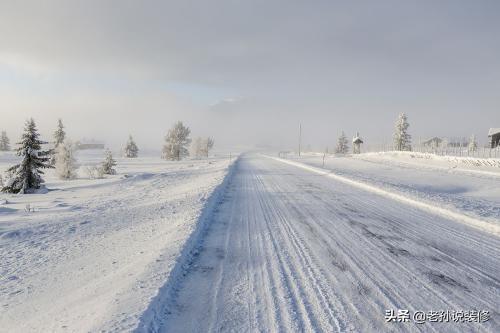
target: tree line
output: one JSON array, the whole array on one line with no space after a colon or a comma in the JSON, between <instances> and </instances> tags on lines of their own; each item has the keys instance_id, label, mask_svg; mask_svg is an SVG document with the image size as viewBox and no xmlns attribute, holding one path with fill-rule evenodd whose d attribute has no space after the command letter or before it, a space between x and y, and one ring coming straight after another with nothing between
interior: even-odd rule
<instances>
[{"instance_id":1,"label":"tree line","mask_svg":"<svg viewBox=\"0 0 500 333\"><path fill-rule=\"evenodd\" d=\"M412 136L410 135L408 130L410 126L407 115L404 113L400 113L394 125L394 130L392 139L393 143L392 150L397 151L412 151ZM335 153L340 154L347 154L349 151L349 142L343 130L337 141L335 149ZM474 152L478 150L478 145L475 134L470 136L467 148L469 152ZM445 148L448 146L448 141L444 138L439 145ZM353 140L360 137L358 134ZM438 143L433 142L432 145L436 145ZM437 147L430 147L433 148L439 148ZM356 153L355 149L352 150Z\"/></svg>"},{"instance_id":2,"label":"tree line","mask_svg":"<svg viewBox=\"0 0 500 333\"><path fill-rule=\"evenodd\" d=\"M53 135L53 147L49 149L42 149L48 142L41 140L34 119L30 118L26 121L23 134L16 150L17 155L21 157L21 162L10 167L6 172L6 182L0 175L0 187L2 192L9 193L32 193L41 187L44 182L42 177L44 170L54 168L58 177L67 180L77 178L76 171L78 166L75 156L76 146L66 138L66 133L61 119L58 120L57 128ZM167 133L162 151L162 158L167 160L178 161L190 155L189 146L192 142L189 128L179 121ZM97 166L89 167L86 170L90 178L101 178L105 175L111 175L116 174L115 167L117 163L110 150L106 149L104 153L104 161ZM210 151L214 145L214 141L212 137L204 138L197 137L193 142L191 148L194 158L208 157ZM137 158L139 154L139 148L130 134L123 151L124 158ZM5 131L2 131L0 138L0 151L10 151L10 141Z\"/></svg>"}]
</instances>

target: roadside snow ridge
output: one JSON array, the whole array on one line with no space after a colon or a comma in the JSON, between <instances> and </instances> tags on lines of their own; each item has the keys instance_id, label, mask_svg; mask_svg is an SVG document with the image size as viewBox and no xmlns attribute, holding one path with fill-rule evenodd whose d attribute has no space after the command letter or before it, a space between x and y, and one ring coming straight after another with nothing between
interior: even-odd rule
<instances>
[{"instance_id":1,"label":"roadside snow ridge","mask_svg":"<svg viewBox=\"0 0 500 333\"><path fill-rule=\"evenodd\" d=\"M266 155L262 155L280 162L295 166L309 171L329 177L346 184L374 193L387 197L392 199L439 215L448 218L461 222L475 228L500 236L500 225L491 223L456 212L406 197L406 196L389 191L361 182L353 180L343 176L338 175L330 171L307 165L297 162Z\"/></svg>"}]
</instances>

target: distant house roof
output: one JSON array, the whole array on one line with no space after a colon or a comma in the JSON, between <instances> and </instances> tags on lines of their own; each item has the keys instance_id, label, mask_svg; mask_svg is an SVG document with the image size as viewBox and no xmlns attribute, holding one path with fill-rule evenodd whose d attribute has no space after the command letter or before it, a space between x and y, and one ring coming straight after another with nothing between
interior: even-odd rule
<instances>
[{"instance_id":1,"label":"distant house roof","mask_svg":"<svg viewBox=\"0 0 500 333\"><path fill-rule=\"evenodd\" d=\"M104 144L104 142L98 140L92 139L83 138L83 139L77 141L77 143L86 144Z\"/></svg>"},{"instance_id":2,"label":"distant house roof","mask_svg":"<svg viewBox=\"0 0 500 333\"><path fill-rule=\"evenodd\" d=\"M500 134L500 128L490 128L488 134L488 136L492 136L496 134Z\"/></svg>"},{"instance_id":3,"label":"distant house roof","mask_svg":"<svg viewBox=\"0 0 500 333\"><path fill-rule=\"evenodd\" d=\"M98 141L92 140L94 139L88 140L85 139L81 141L78 141L75 143L76 147L76 149L80 150L93 149L104 149L105 145L104 143Z\"/></svg>"},{"instance_id":4,"label":"distant house roof","mask_svg":"<svg viewBox=\"0 0 500 333\"><path fill-rule=\"evenodd\" d=\"M429 145L433 143L438 143L439 145L442 141L442 139L438 137L434 137L432 138L431 138L422 142L423 145Z\"/></svg>"}]
</instances>

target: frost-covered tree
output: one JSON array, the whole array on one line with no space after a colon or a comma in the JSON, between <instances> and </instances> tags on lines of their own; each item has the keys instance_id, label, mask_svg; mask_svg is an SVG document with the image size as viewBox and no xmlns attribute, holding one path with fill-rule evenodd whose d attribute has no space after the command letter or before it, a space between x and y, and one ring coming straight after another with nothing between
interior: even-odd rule
<instances>
[{"instance_id":1,"label":"frost-covered tree","mask_svg":"<svg viewBox=\"0 0 500 333\"><path fill-rule=\"evenodd\" d=\"M136 144L131 135L129 135L129 138L126 144L124 151L124 156L128 158L137 158L139 150Z\"/></svg>"},{"instance_id":2,"label":"frost-covered tree","mask_svg":"<svg viewBox=\"0 0 500 333\"><path fill-rule=\"evenodd\" d=\"M411 151L411 137L408 133L409 124L407 117L404 113L401 113L398 118L395 124L395 130L393 138L394 138L394 149L398 151Z\"/></svg>"},{"instance_id":3,"label":"frost-covered tree","mask_svg":"<svg viewBox=\"0 0 500 333\"><path fill-rule=\"evenodd\" d=\"M67 140L59 144L56 151L56 160L55 164L56 172L60 179L73 179L77 176L76 172L77 166L76 160L74 156L75 149L73 144Z\"/></svg>"},{"instance_id":4,"label":"frost-covered tree","mask_svg":"<svg viewBox=\"0 0 500 333\"><path fill-rule=\"evenodd\" d=\"M169 160L175 160L179 161L184 157L189 156L189 152L187 148L191 142L191 140L189 137L190 133L190 129L182 124L184 123L179 121L170 129L165 138L165 144L163 148L162 154L162 158Z\"/></svg>"},{"instance_id":5,"label":"frost-covered tree","mask_svg":"<svg viewBox=\"0 0 500 333\"><path fill-rule=\"evenodd\" d=\"M340 154L344 154L348 153L349 147L347 138L344 132L342 131L341 135L338 139L338 140L335 152Z\"/></svg>"},{"instance_id":6,"label":"frost-covered tree","mask_svg":"<svg viewBox=\"0 0 500 333\"><path fill-rule=\"evenodd\" d=\"M42 169L53 168L49 163L49 156L50 151L42 151L42 145L48 143L43 141L39 140L39 135L34 121L32 118L26 121L24 132L21 141L17 144L21 146L17 150L17 155L22 157L21 163L13 166L6 171L11 175L2 189L3 192L12 193L29 193L36 189L39 189L44 181L41 176L44 173Z\"/></svg>"},{"instance_id":7,"label":"frost-covered tree","mask_svg":"<svg viewBox=\"0 0 500 333\"><path fill-rule=\"evenodd\" d=\"M105 159L102 164L101 166L103 174L112 175L116 174L116 170L113 168L116 166L116 162L113 157L111 152L108 148L105 152Z\"/></svg>"},{"instance_id":8,"label":"frost-covered tree","mask_svg":"<svg viewBox=\"0 0 500 333\"><path fill-rule=\"evenodd\" d=\"M61 119L58 119L58 124L57 129L54 133L53 138L54 136L54 142L55 148L56 148L65 141L66 134L64 130L64 126Z\"/></svg>"},{"instance_id":9,"label":"frost-covered tree","mask_svg":"<svg viewBox=\"0 0 500 333\"><path fill-rule=\"evenodd\" d=\"M202 152L206 158L208 158L210 150L213 148L214 144L214 139L210 137L208 137L202 141Z\"/></svg>"},{"instance_id":10,"label":"frost-covered tree","mask_svg":"<svg viewBox=\"0 0 500 333\"><path fill-rule=\"evenodd\" d=\"M203 155L202 152L203 141L201 137L197 137L192 141L190 150L192 151L190 153L192 157L196 159L200 159L202 156Z\"/></svg>"},{"instance_id":11,"label":"frost-covered tree","mask_svg":"<svg viewBox=\"0 0 500 333\"><path fill-rule=\"evenodd\" d=\"M449 146L449 142L448 138L443 138L440 144L440 148L441 148L443 154L447 154L448 146Z\"/></svg>"},{"instance_id":12,"label":"frost-covered tree","mask_svg":"<svg viewBox=\"0 0 500 333\"><path fill-rule=\"evenodd\" d=\"M0 138L0 151L9 151L10 149L10 141L6 133L6 131L2 131Z\"/></svg>"},{"instance_id":13,"label":"frost-covered tree","mask_svg":"<svg viewBox=\"0 0 500 333\"><path fill-rule=\"evenodd\" d=\"M191 154L195 159L199 159L203 157L204 157L208 158L210 150L214 147L214 142L213 138L209 137L203 139L200 137L198 137L192 141L191 148Z\"/></svg>"},{"instance_id":14,"label":"frost-covered tree","mask_svg":"<svg viewBox=\"0 0 500 333\"><path fill-rule=\"evenodd\" d=\"M55 165L56 161L56 157L58 150L59 145L60 145L64 142L66 135L65 131L64 130L64 126L61 119L58 119L58 123L57 128L53 135L54 141L54 148L51 152L51 159L50 161L51 165Z\"/></svg>"},{"instance_id":15,"label":"frost-covered tree","mask_svg":"<svg viewBox=\"0 0 500 333\"><path fill-rule=\"evenodd\" d=\"M469 140L468 149L469 152L476 152L478 147L477 145L476 136L473 134L470 138Z\"/></svg>"}]
</instances>

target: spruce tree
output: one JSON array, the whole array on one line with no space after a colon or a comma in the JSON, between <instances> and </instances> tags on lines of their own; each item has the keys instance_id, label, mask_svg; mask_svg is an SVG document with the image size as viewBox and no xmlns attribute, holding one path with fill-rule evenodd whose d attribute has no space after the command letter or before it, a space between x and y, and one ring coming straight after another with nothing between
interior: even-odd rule
<instances>
[{"instance_id":1,"label":"spruce tree","mask_svg":"<svg viewBox=\"0 0 500 333\"><path fill-rule=\"evenodd\" d=\"M125 147L124 152L125 157L130 158L137 158L138 156L138 152L139 150L131 135L129 135L129 138Z\"/></svg>"},{"instance_id":2,"label":"spruce tree","mask_svg":"<svg viewBox=\"0 0 500 333\"><path fill-rule=\"evenodd\" d=\"M44 181L41 176L44 173L42 169L53 168L49 163L49 156L50 151L42 151L42 145L48 143L43 141L39 140L39 135L34 121L32 118L26 121L24 132L21 141L17 144L21 146L17 150L17 155L22 157L21 163L13 166L6 171L12 176L7 181L5 185L2 189L3 192L12 193L30 193L39 188Z\"/></svg>"},{"instance_id":3,"label":"spruce tree","mask_svg":"<svg viewBox=\"0 0 500 333\"><path fill-rule=\"evenodd\" d=\"M54 140L55 148L56 148L62 143L64 142L66 135L63 124L61 119L58 119L58 125L57 129L54 133L54 137L55 141Z\"/></svg>"},{"instance_id":4,"label":"spruce tree","mask_svg":"<svg viewBox=\"0 0 500 333\"><path fill-rule=\"evenodd\" d=\"M60 145L64 142L66 135L63 124L61 119L58 119L58 125L56 130L53 135L54 139L54 148L51 152L51 159L50 161L51 165L55 165L56 161L56 156L58 149L59 145Z\"/></svg>"},{"instance_id":5,"label":"spruce tree","mask_svg":"<svg viewBox=\"0 0 500 333\"><path fill-rule=\"evenodd\" d=\"M6 133L6 131L2 131L0 139L0 151L9 151L10 149L10 141Z\"/></svg>"},{"instance_id":6,"label":"spruce tree","mask_svg":"<svg viewBox=\"0 0 500 333\"><path fill-rule=\"evenodd\" d=\"M344 154L348 153L349 146L348 145L348 141L346 136L344 132L342 131L341 135L338 139L338 140L335 152L340 154Z\"/></svg>"},{"instance_id":7,"label":"spruce tree","mask_svg":"<svg viewBox=\"0 0 500 333\"><path fill-rule=\"evenodd\" d=\"M163 148L162 154L162 158L169 160L175 160L180 161L184 156L189 156L189 152L187 148L191 141L189 137L190 133L190 129L182 124L179 120L167 134L165 138L165 144Z\"/></svg>"},{"instance_id":8,"label":"spruce tree","mask_svg":"<svg viewBox=\"0 0 500 333\"><path fill-rule=\"evenodd\" d=\"M411 151L411 137L408 133L409 124L407 117L404 113L401 113L398 118L395 124L395 130L393 138L394 138L394 149L398 151Z\"/></svg>"},{"instance_id":9,"label":"spruce tree","mask_svg":"<svg viewBox=\"0 0 500 333\"><path fill-rule=\"evenodd\" d=\"M113 168L116 166L116 162L113 157L111 152L108 148L105 152L105 159L103 162L101 167L102 169L103 174L112 175L116 174L116 170Z\"/></svg>"}]
</instances>

